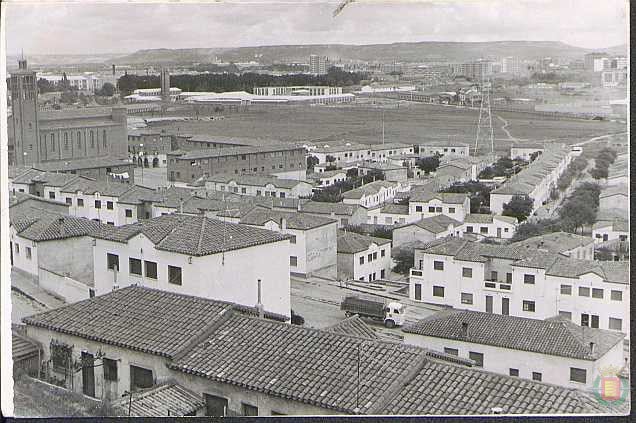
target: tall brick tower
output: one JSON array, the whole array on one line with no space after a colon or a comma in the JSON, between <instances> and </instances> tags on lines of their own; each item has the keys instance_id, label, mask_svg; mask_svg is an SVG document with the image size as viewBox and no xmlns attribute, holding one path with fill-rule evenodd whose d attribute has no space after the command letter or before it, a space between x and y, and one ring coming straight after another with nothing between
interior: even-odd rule
<instances>
[{"instance_id":1,"label":"tall brick tower","mask_svg":"<svg viewBox=\"0 0 636 423\"><path fill-rule=\"evenodd\" d=\"M12 73L9 82L9 88L11 92L12 124L13 145L9 145L9 157L10 163L18 165L27 165L40 162L40 148L38 140L39 129L38 124L37 84L36 73L27 69L27 61L22 57L18 62L19 66L17 71Z\"/></svg>"}]
</instances>

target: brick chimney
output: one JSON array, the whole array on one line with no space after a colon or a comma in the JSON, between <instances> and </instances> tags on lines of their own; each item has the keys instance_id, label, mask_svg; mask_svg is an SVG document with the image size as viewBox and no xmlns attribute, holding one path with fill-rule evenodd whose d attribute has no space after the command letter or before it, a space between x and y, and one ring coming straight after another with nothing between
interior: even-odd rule
<instances>
[{"instance_id":1,"label":"brick chimney","mask_svg":"<svg viewBox=\"0 0 636 423\"><path fill-rule=\"evenodd\" d=\"M64 217L59 217L58 220L60 236L63 237L65 236L64 219Z\"/></svg>"},{"instance_id":2,"label":"brick chimney","mask_svg":"<svg viewBox=\"0 0 636 423\"><path fill-rule=\"evenodd\" d=\"M462 322L461 331L461 333L462 337L467 338L468 336L468 326L469 326L467 322Z\"/></svg>"}]
</instances>

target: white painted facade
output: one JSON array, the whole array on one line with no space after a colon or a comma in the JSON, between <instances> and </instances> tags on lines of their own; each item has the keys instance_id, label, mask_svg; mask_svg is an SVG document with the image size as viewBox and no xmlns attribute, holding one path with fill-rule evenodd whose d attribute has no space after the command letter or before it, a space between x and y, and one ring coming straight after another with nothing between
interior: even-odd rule
<instances>
[{"instance_id":1,"label":"white painted facade","mask_svg":"<svg viewBox=\"0 0 636 423\"><path fill-rule=\"evenodd\" d=\"M600 329L610 329L610 318L622 321L620 330L629 337L629 284L604 281L601 277L593 273L584 274L577 278L570 278L547 275L545 269L526 268L514 265L512 260L492 258L488 263L457 260L451 256L429 254L415 249L414 262L415 268L411 269L409 281L410 287L410 296L412 300L445 305L461 309L484 311L542 320L565 312L570 314L573 321L579 325L586 314L591 322L594 315ZM603 290L603 298L593 298L592 293L594 288ZM434 286L443 287L443 296L434 296ZM589 297L579 296L579 287L588 288ZM434 270L434 261L443 262L443 270ZM561 285L570 287L571 294L561 294ZM531 284L524 282L525 275L532 275L535 283ZM462 300L462 293L472 295L471 303ZM524 306L524 301L534 303L534 312ZM470 268L472 276L464 276L463 268ZM508 313L504 313L505 301L508 301ZM497 280L493 281L493 272L497 272ZM490 301L492 305L490 311L487 305Z\"/></svg>"},{"instance_id":2,"label":"white painted facade","mask_svg":"<svg viewBox=\"0 0 636 423\"><path fill-rule=\"evenodd\" d=\"M393 156L398 156L406 154L413 154L414 149L413 145L393 143L388 143L383 145L381 144L370 145L358 144L349 144L340 146L328 147L321 146L311 151L311 155L317 158L319 164L327 163L327 155L334 158L333 164L352 162L355 161L368 160L378 162L384 162Z\"/></svg>"},{"instance_id":3,"label":"white painted facade","mask_svg":"<svg viewBox=\"0 0 636 423\"><path fill-rule=\"evenodd\" d=\"M500 219L499 216L495 215L491 223L479 223L465 222L457 228L462 234L467 233L471 233L486 237L508 239L512 238L516 230L517 224Z\"/></svg>"},{"instance_id":4,"label":"white painted facade","mask_svg":"<svg viewBox=\"0 0 636 423\"><path fill-rule=\"evenodd\" d=\"M331 186L338 182L344 182L347 178L345 171L338 171L336 172L330 172L324 175L322 175L326 172L319 172L315 174L313 178L316 182L316 188L321 188Z\"/></svg>"},{"instance_id":5,"label":"white painted facade","mask_svg":"<svg viewBox=\"0 0 636 423\"><path fill-rule=\"evenodd\" d=\"M246 184L235 180L230 180L226 182L208 181L205 182L205 189L210 191L229 192L241 195L252 196L265 196L283 198L307 198L311 196L312 192L312 185L308 182L300 181L294 186L290 188L281 186L270 182L267 182L261 185Z\"/></svg>"},{"instance_id":6,"label":"white painted facade","mask_svg":"<svg viewBox=\"0 0 636 423\"><path fill-rule=\"evenodd\" d=\"M122 287L136 284L162 290L217 300L227 301L251 307L257 305L257 279L262 280L262 302L265 310L290 317L290 274L289 256L290 242L286 240L204 256L192 256L156 249L153 243L143 234L138 234L125 243L96 239L94 250L95 282L96 295L100 295L112 291L115 286ZM168 266L181 267L182 285L168 283ZM129 257L142 260L142 275L130 274ZM107 253L119 255L119 271L115 272L107 267ZM153 279L147 276L143 260L157 263L157 278Z\"/></svg>"},{"instance_id":7,"label":"white painted facade","mask_svg":"<svg viewBox=\"0 0 636 423\"><path fill-rule=\"evenodd\" d=\"M469 145L461 143L455 144L447 144L443 145L437 144L419 144L419 153L420 157L430 157L436 155L442 155L447 157L451 156L456 157L468 157L470 154L470 149Z\"/></svg>"},{"instance_id":8,"label":"white painted facade","mask_svg":"<svg viewBox=\"0 0 636 423\"><path fill-rule=\"evenodd\" d=\"M615 230L614 223L612 222L604 222L607 224L599 225L595 225L595 227L592 231L592 237L595 244L599 244L608 241L619 239L622 241L627 241L629 238L629 231L623 231Z\"/></svg>"},{"instance_id":9,"label":"white painted facade","mask_svg":"<svg viewBox=\"0 0 636 423\"><path fill-rule=\"evenodd\" d=\"M409 214L414 219L411 221L417 221L424 218L442 214L461 222L465 220L466 215L470 213L470 200L467 195L462 204L446 203L442 200L438 198L433 198L428 201L415 201L411 200L409 203Z\"/></svg>"},{"instance_id":10,"label":"white painted facade","mask_svg":"<svg viewBox=\"0 0 636 423\"><path fill-rule=\"evenodd\" d=\"M353 280L370 282L387 278L390 271L392 262L391 255L391 242L381 245L379 245L374 242L366 250L352 254L338 252L338 278L344 280Z\"/></svg>"},{"instance_id":11,"label":"white painted facade","mask_svg":"<svg viewBox=\"0 0 636 423\"><path fill-rule=\"evenodd\" d=\"M443 352L444 348L457 349L459 357L469 359L469 352L483 353L483 369L489 371L507 376L510 375L510 369L517 369L521 378L532 380L533 372L540 373L542 382L575 389L592 389L595 381L599 375L599 369L612 365L619 368L624 365L623 352L623 343L619 342L601 357L595 361L585 360L506 348L451 339L447 339L403 332L404 343ZM584 369L586 373L586 383L579 382L570 380L570 368Z\"/></svg>"},{"instance_id":12,"label":"white painted facade","mask_svg":"<svg viewBox=\"0 0 636 423\"><path fill-rule=\"evenodd\" d=\"M377 181L371 183L347 192L344 194L343 203L348 204L359 205L368 209L372 208L393 200L397 192L403 189L402 185L398 182L393 184L383 181ZM377 189L372 190L375 192L366 192L372 184L377 186ZM354 195L359 192L362 195Z\"/></svg>"}]
</instances>

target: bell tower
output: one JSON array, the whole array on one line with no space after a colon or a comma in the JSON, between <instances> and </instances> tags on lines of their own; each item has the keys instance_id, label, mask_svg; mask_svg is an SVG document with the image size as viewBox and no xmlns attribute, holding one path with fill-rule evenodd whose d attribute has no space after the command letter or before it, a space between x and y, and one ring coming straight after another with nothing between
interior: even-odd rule
<instances>
[{"instance_id":1,"label":"bell tower","mask_svg":"<svg viewBox=\"0 0 636 423\"><path fill-rule=\"evenodd\" d=\"M18 62L18 70L11 73L9 88L11 91L11 103L13 130L12 129L13 141L12 150L9 144L9 151L13 150L13 155L10 154L10 161L16 165L29 165L40 161L39 129L38 120L37 87L36 72L28 70L26 58L21 57Z\"/></svg>"}]
</instances>

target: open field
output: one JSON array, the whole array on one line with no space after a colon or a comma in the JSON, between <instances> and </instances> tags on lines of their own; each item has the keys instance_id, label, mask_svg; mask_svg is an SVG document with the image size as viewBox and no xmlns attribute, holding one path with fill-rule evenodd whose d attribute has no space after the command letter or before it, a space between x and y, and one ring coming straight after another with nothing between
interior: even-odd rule
<instances>
[{"instance_id":1,"label":"open field","mask_svg":"<svg viewBox=\"0 0 636 423\"><path fill-rule=\"evenodd\" d=\"M174 122L159 126L172 131L183 133L270 139L289 142L340 143L342 142L380 143L382 139L382 112L385 116L385 142L419 143L444 140L450 140L474 144L479 110L446 106L430 105L399 101L382 101L382 105L362 104L323 106L256 106L238 111L221 111L225 120ZM579 142L595 136L625 131L625 126L615 122L576 120L570 119L558 120L530 114L511 112L493 112L493 122L496 150L505 152L513 142L555 140L571 143Z\"/></svg>"}]
</instances>

